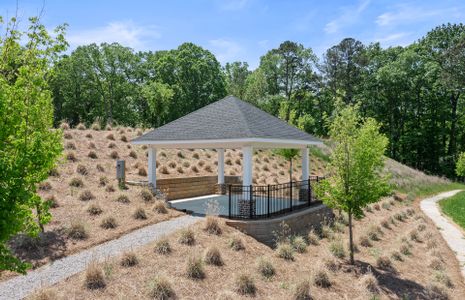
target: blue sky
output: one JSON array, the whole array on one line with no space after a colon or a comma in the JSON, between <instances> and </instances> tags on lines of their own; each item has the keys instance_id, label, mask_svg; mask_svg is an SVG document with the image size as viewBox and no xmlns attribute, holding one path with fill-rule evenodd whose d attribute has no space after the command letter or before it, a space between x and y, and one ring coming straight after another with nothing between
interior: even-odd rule
<instances>
[{"instance_id":1,"label":"blue sky","mask_svg":"<svg viewBox=\"0 0 465 300\"><path fill-rule=\"evenodd\" d=\"M55 0L19 0L19 16L22 24L26 24L27 17L38 14L43 5L44 9L42 20L48 29L65 22L69 24L67 37L72 49L81 44L108 42L117 42L138 50L149 50L172 49L184 42L190 41L212 51L223 64L228 61L247 61L253 69L258 65L260 57L268 50L278 46L283 40L293 40L312 48L319 56L329 47L337 43L344 37L352 37L367 43L378 41L385 47L396 45L406 45L418 39L435 26L449 22L454 23L465 22L465 0L442 0L404 1L400 0L314 1L217 0L180 1L94 0L59 1ZM15 14L17 0L0 0L0 13L4 18Z\"/></svg>"}]
</instances>

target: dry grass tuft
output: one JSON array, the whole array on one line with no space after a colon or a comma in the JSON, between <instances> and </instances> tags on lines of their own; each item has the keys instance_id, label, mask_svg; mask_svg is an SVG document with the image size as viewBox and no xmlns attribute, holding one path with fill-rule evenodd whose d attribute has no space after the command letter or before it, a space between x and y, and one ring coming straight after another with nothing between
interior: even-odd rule
<instances>
[{"instance_id":1,"label":"dry grass tuft","mask_svg":"<svg viewBox=\"0 0 465 300\"><path fill-rule=\"evenodd\" d=\"M234 251L238 251L246 249L245 248L245 247L242 240L239 236L234 236L230 239L229 244L230 248L234 250Z\"/></svg>"},{"instance_id":2,"label":"dry grass tuft","mask_svg":"<svg viewBox=\"0 0 465 300\"><path fill-rule=\"evenodd\" d=\"M52 184L51 186L50 182L47 181L39 183L38 188L40 190L44 191L48 191L52 189Z\"/></svg>"},{"instance_id":3,"label":"dry grass tuft","mask_svg":"<svg viewBox=\"0 0 465 300\"><path fill-rule=\"evenodd\" d=\"M86 167L84 165L80 164L76 167L76 172L84 176L88 175L88 171Z\"/></svg>"},{"instance_id":4,"label":"dry grass tuft","mask_svg":"<svg viewBox=\"0 0 465 300\"><path fill-rule=\"evenodd\" d=\"M268 260L262 257L258 260L257 265L257 270L264 278L269 279L273 277L276 273L276 271L272 263Z\"/></svg>"},{"instance_id":5,"label":"dry grass tuft","mask_svg":"<svg viewBox=\"0 0 465 300\"><path fill-rule=\"evenodd\" d=\"M46 202L50 208L55 208L59 207L59 204L57 200L54 195L50 195L50 196L46 198Z\"/></svg>"},{"instance_id":6,"label":"dry grass tuft","mask_svg":"<svg viewBox=\"0 0 465 300\"><path fill-rule=\"evenodd\" d=\"M336 257L341 259L345 257L346 255L346 251L342 242L343 241L337 240L333 241L329 244L329 249L332 255Z\"/></svg>"},{"instance_id":7,"label":"dry grass tuft","mask_svg":"<svg viewBox=\"0 0 465 300\"><path fill-rule=\"evenodd\" d=\"M175 293L169 282L166 278L162 277L155 277L150 283L150 289L149 294L150 298L158 300L163 300L174 299L175 297Z\"/></svg>"},{"instance_id":8,"label":"dry grass tuft","mask_svg":"<svg viewBox=\"0 0 465 300\"><path fill-rule=\"evenodd\" d=\"M427 299L441 300L445 300L449 299L449 296L446 290L442 287L435 284L429 284L426 289Z\"/></svg>"},{"instance_id":9,"label":"dry grass tuft","mask_svg":"<svg viewBox=\"0 0 465 300\"><path fill-rule=\"evenodd\" d=\"M220 252L218 248L213 246L213 247L208 248L205 252L204 257L204 261L206 264L218 266L222 266L224 263Z\"/></svg>"},{"instance_id":10,"label":"dry grass tuft","mask_svg":"<svg viewBox=\"0 0 465 300\"><path fill-rule=\"evenodd\" d=\"M114 217L109 216L109 217L104 218L99 226L105 229L113 229L117 227L118 225Z\"/></svg>"},{"instance_id":11,"label":"dry grass tuft","mask_svg":"<svg viewBox=\"0 0 465 300\"><path fill-rule=\"evenodd\" d=\"M70 225L67 229L67 234L69 238L76 240L82 240L87 239L88 235L87 230L85 225L82 221L78 220L73 220Z\"/></svg>"},{"instance_id":12,"label":"dry grass tuft","mask_svg":"<svg viewBox=\"0 0 465 300\"><path fill-rule=\"evenodd\" d=\"M204 168L205 171L210 173L213 172L213 169L211 165L206 165Z\"/></svg>"},{"instance_id":13,"label":"dry grass tuft","mask_svg":"<svg viewBox=\"0 0 465 300\"><path fill-rule=\"evenodd\" d=\"M76 127L76 129L81 130L86 130L86 126L82 123L79 123Z\"/></svg>"},{"instance_id":14,"label":"dry grass tuft","mask_svg":"<svg viewBox=\"0 0 465 300\"><path fill-rule=\"evenodd\" d=\"M123 134L120 138L121 141L123 142L127 142L128 140L126 136L124 135Z\"/></svg>"},{"instance_id":15,"label":"dry grass tuft","mask_svg":"<svg viewBox=\"0 0 465 300\"><path fill-rule=\"evenodd\" d=\"M73 139L73 137L71 133L67 132L66 131L63 135L64 138L67 139Z\"/></svg>"},{"instance_id":16,"label":"dry grass tuft","mask_svg":"<svg viewBox=\"0 0 465 300\"><path fill-rule=\"evenodd\" d=\"M401 248L399 249L402 254L407 256L410 255L411 255L411 253L410 249L407 245L403 244L399 247Z\"/></svg>"},{"instance_id":17,"label":"dry grass tuft","mask_svg":"<svg viewBox=\"0 0 465 300\"><path fill-rule=\"evenodd\" d=\"M30 299L33 300L53 300L58 299L56 292L50 289L44 289L40 291L39 291L33 295Z\"/></svg>"},{"instance_id":18,"label":"dry grass tuft","mask_svg":"<svg viewBox=\"0 0 465 300\"><path fill-rule=\"evenodd\" d=\"M82 179L75 177L74 179L73 177L69 183L70 186L75 187L83 187L84 185Z\"/></svg>"},{"instance_id":19,"label":"dry grass tuft","mask_svg":"<svg viewBox=\"0 0 465 300\"><path fill-rule=\"evenodd\" d=\"M70 128L69 124L66 122L61 122L59 127L61 128L59 129L65 130L69 130Z\"/></svg>"},{"instance_id":20,"label":"dry grass tuft","mask_svg":"<svg viewBox=\"0 0 465 300\"><path fill-rule=\"evenodd\" d=\"M119 155L117 151L115 150L114 150L110 152L109 156L113 159L118 159L119 157Z\"/></svg>"},{"instance_id":21,"label":"dry grass tuft","mask_svg":"<svg viewBox=\"0 0 465 300\"><path fill-rule=\"evenodd\" d=\"M115 138L113 133L110 133L105 137L109 140L113 140L114 142Z\"/></svg>"},{"instance_id":22,"label":"dry grass tuft","mask_svg":"<svg viewBox=\"0 0 465 300\"><path fill-rule=\"evenodd\" d=\"M329 276L325 269L320 266L319 266L313 271L312 278L313 284L319 287L325 288L329 288L332 284L329 278Z\"/></svg>"},{"instance_id":23,"label":"dry grass tuft","mask_svg":"<svg viewBox=\"0 0 465 300\"><path fill-rule=\"evenodd\" d=\"M171 247L167 238L162 238L158 240L155 245L154 251L159 254L166 255L170 253L171 253Z\"/></svg>"},{"instance_id":24,"label":"dry grass tuft","mask_svg":"<svg viewBox=\"0 0 465 300\"><path fill-rule=\"evenodd\" d=\"M186 276L191 279L201 279L205 278L205 274L202 260L200 258L194 257L190 257L187 262L186 267Z\"/></svg>"},{"instance_id":25,"label":"dry grass tuft","mask_svg":"<svg viewBox=\"0 0 465 300\"><path fill-rule=\"evenodd\" d=\"M130 203L130 200L128 196L124 194L120 194L116 199L117 202L121 203L126 204Z\"/></svg>"},{"instance_id":26,"label":"dry grass tuft","mask_svg":"<svg viewBox=\"0 0 465 300\"><path fill-rule=\"evenodd\" d=\"M72 162L76 162L77 160L76 154L73 152L67 152L66 154L66 158L67 160Z\"/></svg>"},{"instance_id":27,"label":"dry grass tuft","mask_svg":"<svg viewBox=\"0 0 465 300\"><path fill-rule=\"evenodd\" d=\"M298 300L308 300L312 299L311 295L310 294L310 284L308 280L304 279L297 283L294 289L293 299Z\"/></svg>"},{"instance_id":28,"label":"dry grass tuft","mask_svg":"<svg viewBox=\"0 0 465 300\"><path fill-rule=\"evenodd\" d=\"M191 169L194 173L198 173L199 171L198 167L196 165L192 165Z\"/></svg>"},{"instance_id":29,"label":"dry grass tuft","mask_svg":"<svg viewBox=\"0 0 465 300\"><path fill-rule=\"evenodd\" d=\"M147 172L145 168L143 167L139 167L138 170L138 175L141 176L145 176L143 177L147 176Z\"/></svg>"},{"instance_id":30,"label":"dry grass tuft","mask_svg":"<svg viewBox=\"0 0 465 300\"><path fill-rule=\"evenodd\" d=\"M124 267L132 267L137 265L138 263L138 259L135 253L133 252L125 252L121 258L120 265Z\"/></svg>"},{"instance_id":31,"label":"dry grass tuft","mask_svg":"<svg viewBox=\"0 0 465 300\"><path fill-rule=\"evenodd\" d=\"M95 122L91 125L91 129L95 131L97 131L101 130L101 128L100 124L101 123Z\"/></svg>"},{"instance_id":32,"label":"dry grass tuft","mask_svg":"<svg viewBox=\"0 0 465 300\"><path fill-rule=\"evenodd\" d=\"M140 195L141 199L145 202L150 202L152 201L154 197L153 198L153 193L148 189L143 189L142 191L141 189Z\"/></svg>"},{"instance_id":33,"label":"dry grass tuft","mask_svg":"<svg viewBox=\"0 0 465 300\"><path fill-rule=\"evenodd\" d=\"M146 220L147 218L147 216L144 208L140 207L136 209L133 215L134 218L140 220Z\"/></svg>"},{"instance_id":34,"label":"dry grass tuft","mask_svg":"<svg viewBox=\"0 0 465 300\"><path fill-rule=\"evenodd\" d=\"M136 151L132 150L129 152L129 156L135 159L137 159L138 156L137 155Z\"/></svg>"},{"instance_id":35,"label":"dry grass tuft","mask_svg":"<svg viewBox=\"0 0 465 300\"><path fill-rule=\"evenodd\" d=\"M94 199L95 199L95 197L91 191L89 190L85 190L80 193L79 198L82 201L88 201Z\"/></svg>"},{"instance_id":36,"label":"dry grass tuft","mask_svg":"<svg viewBox=\"0 0 465 300\"><path fill-rule=\"evenodd\" d=\"M106 284L106 283L102 269L95 262L91 262L87 268L85 276L85 285L87 288L92 290L101 289L105 288Z\"/></svg>"},{"instance_id":37,"label":"dry grass tuft","mask_svg":"<svg viewBox=\"0 0 465 300\"><path fill-rule=\"evenodd\" d=\"M194 152L192 156L194 159L199 159L200 157L198 153L196 152Z\"/></svg>"},{"instance_id":38,"label":"dry grass tuft","mask_svg":"<svg viewBox=\"0 0 465 300\"><path fill-rule=\"evenodd\" d=\"M296 252L301 253L302 253L306 252L307 248L307 244L305 240L302 236L296 236L292 241L292 245Z\"/></svg>"},{"instance_id":39,"label":"dry grass tuft","mask_svg":"<svg viewBox=\"0 0 465 300\"><path fill-rule=\"evenodd\" d=\"M117 147L116 144L117 143L111 142L108 144L108 148L112 149Z\"/></svg>"},{"instance_id":40,"label":"dry grass tuft","mask_svg":"<svg viewBox=\"0 0 465 300\"><path fill-rule=\"evenodd\" d=\"M159 170L161 174L165 174L166 175L170 174L170 173L166 167L167 166L163 166L159 168L161 169Z\"/></svg>"},{"instance_id":41,"label":"dry grass tuft","mask_svg":"<svg viewBox=\"0 0 465 300\"><path fill-rule=\"evenodd\" d=\"M94 151L89 151L88 156L89 158L93 159L97 159L98 157L97 153Z\"/></svg>"},{"instance_id":42,"label":"dry grass tuft","mask_svg":"<svg viewBox=\"0 0 465 300\"><path fill-rule=\"evenodd\" d=\"M109 182L108 178L105 176L100 176L99 179L99 185L102 186L106 186Z\"/></svg>"},{"instance_id":43,"label":"dry grass tuft","mask_svg":"<svg viewBox=\"0 0 465 300\"><path fill-rule=\"evenodd\" d=\"M437 271L441 271L444 270L444 265L441 259L435 258L430 262L429 267L432 269Z\"/></svg>"},{"instance_id":44,"label":"dry grass tuft","mask_svg":"<svg viewBox=\"0 0 465 300\"><path fill-rule=\"evenodd\" d=\"M423 231L426 229L426 225L422 223L423 224L419 224L417 227L418 231L422 232Z\"/></svg>"},{"instance_id":45,"label":"dry grass tuft","mask_svg":"<svg viewBox=\"0 0 465 300\"><path fill-rule=\"evenodd\" d=\"M256 291L256 287L254 282L252 278L249 275L245 274L241 274L235 278L235 290L238 294L245 295L255 295Z\"/></svg>"},{"instance_id":46,"label":"dry grass tuft","mask_svg":"<svg viewBox=\"0 0 465 300\"><path fill-rule=\"evenodd\" d=\"M410 232L409 234L410 240L417 242L421 242L421 239L420 239L418 231L415 229L411 231Z\"/></svg>"},{"instance_id":47,"label":"dry grass tuft","mask_svg":"<svg viewBox=\"0 0 465 300\"><path fill-rule=\"evenodd\" d=\"M314 230L310 230L310 231L307 236L307 240L310 246L311 245L315 245L313 246L319 245L319 237L315 232Z\"/></svg>"},{"instance_id":48,"label":"dry grass tuft","mask_svg":"<svg viewBox=\"0 0 465 300\"><path fill-rule=\"evenodd\" d=\"M377 258L376 263L377 267L381 268L379 269L389 270L393 268L392 262L390 258L386 256L381 256Z\"/></svg>"},{"instance_id":49,"label":"dry grass tuft","mask_svg":"<svg viewBox=\"0 0 465 300\"><path fill-rule=\"evenodd\" d=\"M65 149L72 150L76 150L76 147L74 142L67 142L65 146Z\"/></svg>"},{"instance_id":50,"label":"dry grass tuft","mask_svg":"<svg viewBox=\"0 0 465 300\"><path fill-rule=\"evenodd\" d=\"M98 164L97 163L96 168L99 172L105 172L105 168L100 164Z\"/></svg>"},{"instance_id":51,"label":"dry grass tuft","mask_svg":"<svg viewBox=\"0 0 465 300\"><path fill-rule=\"evenodd\" d=\"M204 230L208 233L210 234L221 235L222 231L220 224L219 218L214 216L207 216L205 220L204 226Z\"/></svg>"},{"instance_id":52,"label":"dry grass tuft","mask_svg":"<svg viewBox=\"0 0 465 300\"><path fill-rule=\"evenodd\" d=\"M103 211L99 205L94 203L92 204L90 204L87 208L87 212L91 215L95 216L96 215L100 215Z\"/></svg>"},{"instance_id":53,"label":"dry grass tuft","mask_svg":"<svg viewBox=\"0 0 465 300\"><path fill-rule=\"evenodd\" d=\"M294 260L294 248L288 243L279 243L275 251L276 251L277 256L286 260Z\"/></svg>"},{"instance_id":54,"label":"dry grass tuft","mask_svg":"<svg viewBox=\"0 0 465 300\"><path fill-rule=\"evenodd\" d=\"M401 255L398 251L393 251L391 254L391 258L397 261L403 261L403 259Z\"/></svg>"},{"instance_id":55,"label":"dry grass tuft","mask_svg":"<svg viewBox=\"0 0 465 300\"><path fill-rule=\"evenodd\" d=\"M156 200L153 209L154 211L161 214L167 214L168 212L165 201L160 200Z\"/></svg>"},{"instance_id":56,"label":"dry grass tuft","mask_svg":"<svg viewBox=\"0 0 465 300\"><path fill-rule=\"evenodd\" d=\"M188 228L180 230L180 234L178 239L179 243L187 245L191 245L190 246L195 244L195 237L194 233L191 229Z\"/></svg>"},{"instance_id":57,"label":"dry grass tuft","mask_svg":"<svg viewBox=\"0 0 465 300\"><path fill-rule=\"evenodd\" d=\"M378 294L379 292L378 280L376 278L371 272L368 272L360 278L360 282L361 286L365 289L370 293L374 294Z\"/></svg>"}]
</instances>

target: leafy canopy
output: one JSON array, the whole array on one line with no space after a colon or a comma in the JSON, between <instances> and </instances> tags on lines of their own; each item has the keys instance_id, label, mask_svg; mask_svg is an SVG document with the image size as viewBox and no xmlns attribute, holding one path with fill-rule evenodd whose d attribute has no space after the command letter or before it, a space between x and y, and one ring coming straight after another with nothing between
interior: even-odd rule
<instances>
[{"instance_id":1,"label":"leafy canopy","mask_svg":"<svg viewBox=\"0 0 465 300\"><path fill-rule=\"evenodd\" d=\"M456 174L459 176L465 176L465 152L462 152L459 156L457 161L456 164Z\"/></svg>"},{"instance_id":2,"label":"leafy canopy","mask_svg":"<svg viewBox=\"0 0 465 300\"><path fill-rule=\"evenodd\" d=\"M54 34L55 38L51 37L37 18L31 18L29 29L25 32L16 31L16 20L12 19L7 25L5 34L0 40L0 109L0 266L0 270L9 270L24 273L28 266L12 255L7 243L14 235L20 232L32 235L37 235L42 226L48 222L51 217L48 211L49 203L42 200L36 193L36 185L48 177L48 172L55 166L55 162L62 152L61 132L52 129L53 115L52 97L46 79L50 74L50 63L54 61L58 53L66 48L66 43L64 39L64 26L57 27ZM19 44L25 40L25 45Z\"/></svg>"}]
</instances>

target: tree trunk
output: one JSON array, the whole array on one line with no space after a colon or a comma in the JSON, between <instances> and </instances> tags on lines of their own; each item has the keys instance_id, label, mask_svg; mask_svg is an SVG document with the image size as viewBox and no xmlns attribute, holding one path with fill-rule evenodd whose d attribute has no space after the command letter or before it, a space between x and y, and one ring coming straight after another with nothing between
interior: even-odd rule
<instances>
[{"instance_id":1,"label":"tree trunk","mask_svg":"<svg viewBox=\"0 0 465 300\"><path fill-rule=\"evenodd\" d=\"M354 255L353 238L352 221L352 213L350 209L348 214L349 218L349 236L350 254L350 264L354 265Z\"/></svg>"},{"instance_id":2,"label":"tree trunk","mask_svg":"<svg viewBox=\"0 0 465 300\"><path fill-rule=\"evenodd\" d=\"M457 95L453 94L450 96L451 112L451 123L450 134L448 151L448 155L454 155L456 151L456 134L457 114L457 107L458 101L460 94Z\"/></svg>"}]
</instances>

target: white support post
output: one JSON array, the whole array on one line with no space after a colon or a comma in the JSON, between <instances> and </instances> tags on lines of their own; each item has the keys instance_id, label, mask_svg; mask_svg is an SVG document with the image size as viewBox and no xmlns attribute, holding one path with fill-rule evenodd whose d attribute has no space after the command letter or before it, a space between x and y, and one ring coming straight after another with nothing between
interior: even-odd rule
<instances>
[{"instance_id":1,"label":"white support post","mask_svg":"<svg viewBox=\"0 0 465 300\"><path fill-rule=\"evenodd\" d=\"M310 179L309 178L309 174L310 176L309 169L309 149L307 148L303 148L302 150L301 148L302 164L302 177L301 179L302 181Z\"/></svg>"},{"instance_id":2,"label":"white support post","mask_svg":"<svg viewBox=\"0 0 465 300\"><path fill-rule=\"evenodd\" d=\"M221 185L225 183L224 174L224 149L217 149L218 159L217 171L218 175L218 184Z\"/></svg>"},{"instance_id":3,"label":"white support post","mask_svg":"<svg viewBox=\"0 0 465 300\"><path fill-rule=\"evenodd\" d=\"M253 148L250 146L245 146L242 148L243 158L243 184L244 186L248 186L252 185L252 167Z\"/></svg>"},{"instance_id":4,"label":"white support post","mask_svg":"<svg viewBox=\"0 0 465 300\"><path fill-rule=\"evenodd\" d=\"M156 149L151 147L149 147L148 150L148 180L149 184L152 184L154 191L156 188L156 167L157 169L156 162Z\"/></svg>"}]
</instances>

